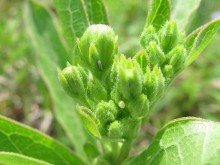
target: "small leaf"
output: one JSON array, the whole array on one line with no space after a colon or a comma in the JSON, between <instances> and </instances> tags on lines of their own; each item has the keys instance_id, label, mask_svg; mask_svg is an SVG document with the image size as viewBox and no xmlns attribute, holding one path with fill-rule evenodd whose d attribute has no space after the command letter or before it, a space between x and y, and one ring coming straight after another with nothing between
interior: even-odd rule
<instances>
[{"instance_id":1,"label":"small leaf","mask_svg":"<svg viewBox=\"0 0 220 165\"><path fill-rule=\"evenodd\" d=\"M186 58L185 66L187 66L191 64L198 56L210 42L214 37L219 30L220 28L220 19L217 19L205 25L200 28L199 28L193 32L186 38L185 45L189 55L188 56L187 60Z\"/></svg>"},{"instance_id":2,"label":"small leaf","mask_svg":"<svg viewBox=\"0 0 220 165\"><path fill-rule=\"evenodd\" d=\"M44 162L40 160L35 159L22 155L14 153L4 152L0 152L0 164L7 165L53 165L46 162Z\"/></svg>"},{"instance_id":3,"label":"small leaf","mask_svg":"<svg viewBox=\"0 0 220 165\"><path fill-rule=\"evenodd\" d=\"M170 19L170 0L153 0L152 8L148 16L147 25L148 26L152 25L157 29L155 30L159 30L165 23L167 21Z\"/></svg>"},{"instance_id":4,"label":"small leaf","mask_svg":"<svg viewBox=\"0 0 220 165\"><path fill-rule=\"evenodd\" d=\"M77 107L77 111L80 116L81 119L84 124L84 125L88 130L91 134L100 139L101 137L100 133L97 126L97 122L95 116L95 114L89 109L85 107L80 106L82 107Z\"/></svg>"},{"instance_id":5,"label":"small leaf","mask_svg":"<svg viewBox=\"0 0 220 165\"><path fill-rule=\"evenodd\" d=\"M74 47L76 38L78 38L82 36L82 35L85 31L87 27L93 24L108 24L108 19L106 10L105 5L103 0L64 0L66 1L58 0L54 0L57 11L61 22L64 33L64 35L68 43L70 48Z\"/></svg>"},{"instance_id":6,"label":"small leaf","mask_svg":"<svg viewBox=\"0 0 220 165\"><path fill-rule=\"evenodd\" d=\"M126 165L158 165L156 164L165 165L189 164L198 165L205 165L210 164L215 165L219 164L220 160L219 153L220 155L220 123L212 122L197 118L190 117L188 118L183 118L172 121L163 127L157 134L148 148L138 155L131 158L127 161Z\"/></svg>"},{"instance_id":7,"label":"small leaf","mask_svg":"<svg viewBox=\"0 0 220 165\"><path fill-rule=\"evenodd\" d=\"M0 151L17 153L47 162L56 165L69 165L71 164L80 165L84 164L76 155L64 146L58 142L51 138L37 131L13 121L1 116L0 117ZM0 155L0 159L1 161L1 157Z\"/></svg>"}]
</instances>

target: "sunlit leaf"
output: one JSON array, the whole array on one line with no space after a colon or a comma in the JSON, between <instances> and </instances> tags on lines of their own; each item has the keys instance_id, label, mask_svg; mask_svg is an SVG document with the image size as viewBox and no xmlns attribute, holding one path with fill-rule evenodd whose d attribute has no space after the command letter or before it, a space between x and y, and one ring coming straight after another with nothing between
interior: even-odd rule
<instances>
[{"instance_id":1,"label":"sunlit leaf","mask_svg":"<svg viewBox=\"0 0 220 165\"><path fill-rule=\"evenodd\" d=\"M71 164L78 165L82 165L83 163L75 154L68 149L56 141L49 137L37 131L13 121L1 116L0 117L0 152L11 152L20 154L37 159L53 164L58 165L73 165ZM0 154L0 160L2 160L1 157L7 157Z\"/></svg>"},{"instance_id":2,"label":"sunlit leaf","mask_svg":"<svg viewBox=\"0 0 220 165\"><path fill-rule=\"evenodd\" d=\"M170 19L170 0L153 0L152 7L149 13L147 22L147 26L152 25L158 30L159 29L164 25L166 21Z\"/></svg>"},{"instance_id":3,"label":"sunlit leaf","mask_svg":"<svg viewBox=\"0 0 220 165\"><path fill-rule=\"evenodd\" d=\"M208 164L215 165L219 164L220 160L219 153L220 155L220 123L212 122L197 118L183 118L172 121L163 127L157 134L148 148L138 155L131 158L126 162L129 165L174 165L180 164L207 165Z\"/></svg>"},{"instance_id":4,"label":"sunlit leaf","mask_svg":"<svg viewBox=\"0 0 220 165\"><path fill-rule=\"evenodd\" d=\"M54 0L57 11L63 28L64 34L65 37L71 49L75 45L75 41L77 37L81 37L89 25L96 24L108 24L108 20L107 13L105 7L104 1L102 0L68 0L62 1L58 0Z\"/></svg>"},{"instance_id":5,"label":"sunlit leaf","mask_svg":"<svg viewBox=\"0 0 220 165\"><path fill-rule=\"evenodd\" d=\"M188 53L189 54L187 59L185 63L186 66L190 65L198 56L210 42L214 37L219 30L220 28L220 19L217 19L199 28L190 34L187 38L185 42L185 45L187 49Z\"/></svg>"},{"instance_id":6,"label":"sunlit leaf","mask_svg":"<svg viewBox=\"0 0 220 165\"><path fill-rule=\"evenodd\" d=\"M184 28L187 24L190 18L196 9L198 9L198 8L200 4L201 0L177 0L177 2L176 0L172 9L172 18L176 20L177 23L179 28L181 29L185 29Z\"/></svg>"},{"instance_id":7,"label":"sunlit leaf","mask_svg":"<svg viewBox=\"0 0 220 165\"><path fill-rule=\"evenodd\" d=\"M14 153L6 152L0 152L0 164L7 165L16 165L14 164L19 165L51 165L51 164L35 159L29 157Z\"/></svg>"}]
</instances>

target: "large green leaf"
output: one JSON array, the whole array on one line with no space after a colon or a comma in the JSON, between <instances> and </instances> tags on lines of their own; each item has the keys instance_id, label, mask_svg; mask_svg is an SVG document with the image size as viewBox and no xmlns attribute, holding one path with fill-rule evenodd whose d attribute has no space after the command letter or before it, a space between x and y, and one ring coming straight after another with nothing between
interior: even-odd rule
<instances>
[{"instance_id":1,"label":"large green leaf","mask_svg":"<svg viewBox=\"0 0 220 165\"><path fill-rule=\"evenodd\" d=\"M7 165L51 165L51 164L35 159L29 157L14 153L4 152L0 152L0 164Z\"/></svg>"},{"instance_id":2,"label":"large green leaf","mask_svg":"<svg viewBox=\"0 0 220 165\"><path fill-rule=\"evenodd\" d=\"M30 157L38 159L52 164L59 165L73 165L71 164L78 165L82 165L83 163L76 155L65 147L53 139L45 135L44 135L37 131L13 121L1 116L0 117L0 151L7 152L11 152L21 154ZM1 154L0 156L0 161L1 159Z\"/></svg>"},{"instance_id":3,"label":"large green leaf","mask_svg":"<svg viewBox=\"0 0 220 165\"><path fill-rule=\"evenodd\" d=\"M197 8L199 7L201 0L177 0L179 1L175 1L174 6L172 8L172 18L175 19L179 27L183 29L187 24L189 20L189 19Z\"/></svg>"},{"instance_id":4,"label":"large green leaf","mask_svg":"<svg viewBox=\"0 0 220 165\"><path fill-rule=\"evenodd\" d=\"M219 30L220 28L220 19L217 19L205 25L200 28L199 28L190 34L187 38L185 42L185 45L187 49L188 53L189 54L185 65L187 66L193 62L204 49L210 42L214 37Z\"/></svg>"},{"instance_id":5,"label":"large green leaf","mask_svg":"<svg viewBox=\"0 0 220 165\"><path fill-rule=\"evenodd\" d=\"M25 20L27 25L27 29L35 49L36 57L36 62L41 75L43 78L49 90L49 95L51 96L54 107L54 112L57 119L64 129L66 131L67 135L80 155L83 155L83 145L86 141L86 135L87 135L83 129L82 124L75 110L75 104L73 100L64 92L58 80L56 71L58 67L63 68L65 67L67 61L69 61L69 57L66 50L65 50L54 26L53 18L46 9L39 5L31 2L26 9L25 14Z\"/></svg>"},{"instance_id":6,"label":"large green leaf","mask_svg":"<svg viewBox=\"0 0 220 165\"><path fill-rule=\"evenodd\" d=\"M170 0L153 0L152 7L149 13L147 22L147 26L152 25L158 30L159 29L163 26L166 21L170 19Z\"/></svg>"},{"instance_id":7,"label":"large green leaf","mask_svg":"<svg viewBox=\"0 0 220 165\"><path fill-rule=\"evenodd\" d=\"M148 148L140 154L128 160L127 164L134 165L177 165L181 164L192 165L218 165L220 161L220 123L217 123L197 118L181 118L173 121L169 123L160 130L157 134Z\"/></svg>"},{"instance_id":8,"label":"large green leaf","mask_svg":"<svg viewBox=\"0 0 220 165\"><path fill-rule=\"evenodd\" d=\"M75 41L77 37L81 37L82 35L85 31L88 26L92 24L108 24L108 19L107 14L104 3L104 0L64 0L66 1L58 0L54 0L57 11L63 28L64 34L65 37L71 49L75 45Z\"/></svg>"}]
</instances>

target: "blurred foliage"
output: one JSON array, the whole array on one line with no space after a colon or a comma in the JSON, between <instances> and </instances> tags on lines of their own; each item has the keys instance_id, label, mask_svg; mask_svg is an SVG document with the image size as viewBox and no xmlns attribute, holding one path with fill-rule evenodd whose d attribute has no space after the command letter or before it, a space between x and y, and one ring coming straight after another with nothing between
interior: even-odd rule
<instances>
[{"instance_id":1,"label":"blurred foliage","mask_svg":"<svg viewBox=\"0 0 220 165\"><path fill-rule=\"evenodd\" d=\"M52 133L51 125L53 120L51 112L49 110L52 106L50 100L50 96L48 95L48 91L37 70L35 65L35 61L29 42L26 41L28 37L24 25L22 9L25 1L11 1L3 0L0 4L0 72L0 113L14 119L32 126L39 129L44 132L48 133Z\"/></svg>"},{"instance_id":2,"label":"blurred foliage","mask_svg":"<svg viewBox=\"0 0 220 165\"><path fill-rule=\"evenodd\" d=\"M1 0L0 3L0 113L37 128L44 132L56 137L65 143L69 143L64 136L63 131L53 119L52 114L53 105L51 102L51 97L45 84L39 74L33 54L33 51L28 40L29 37L25 30L23 16L23 5L28 1L20 0ZM181 74L170 87L166 94L162 97L160 102L155 108L154 114L152 116L149 123L144 126L137 142L138 150L142 146L146 146L158 129L172 119L184 116L192 116L201 117L215 121L220 120L220 51L219 42L220 44L220 32L214 40L204 52L200 55L199 59ZM132 57L136 52L139 46L139 37L146 20L147 10L149 4L149 0L119 0L106 0L111 24L119 36L119 52ZM191 17L189 26L186 27L187 33L207 22L215 18L220 17L220 4L219 0L211 0L213 1L202 0L201 5L197 11ZM40 2L53 7L51 0L44 1L38 0ZM176 0L171 1L175 3Z\"/></svg>"}]
</instances>

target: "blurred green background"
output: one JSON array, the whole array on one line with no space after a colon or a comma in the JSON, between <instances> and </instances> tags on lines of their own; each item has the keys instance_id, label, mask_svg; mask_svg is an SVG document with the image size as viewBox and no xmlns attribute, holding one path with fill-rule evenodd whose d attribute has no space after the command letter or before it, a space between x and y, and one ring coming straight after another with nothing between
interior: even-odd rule
<instances>
[{"instance_id":1,"label":"blurred green background","mask_svg":"<svg viewBox=\"0 0 220 165\"><path fill-rule=\"evenodd\" d=\"M24 15L24 7L27 2L26 0L0 0L0 113L9 117L38 129L58 139L63 142L68 144L68 139L63 135L63 131L56 120L53 115L54 106L47 86L40 75L36 62L36 53L30 43L30 37L27 32L26 23ZM182 73L173 83L157 105L149 123L147 123L142 127L142 131L136 143L136 147L134 151L138 150L143 146L147 145L159 128L169 121L178 117L191 116L200 117L216 121L220 121L220 31L217 36L194 63ZM111 24L119 38L119 52L132 57L137 51L139 47L139 37L145 22L150 1L146 0L106 0L106 4L108 9ZM220 0L214 0L210 1L206 0L202 0L200 7L191 17L189 25L186 28L188 34L196 28L215 18L220 17ZM54 9L52 1L48 0L43 1L37 0L49 8ZM175 0L171 1L175 4Z\"/></svg>"}]
</instances>

